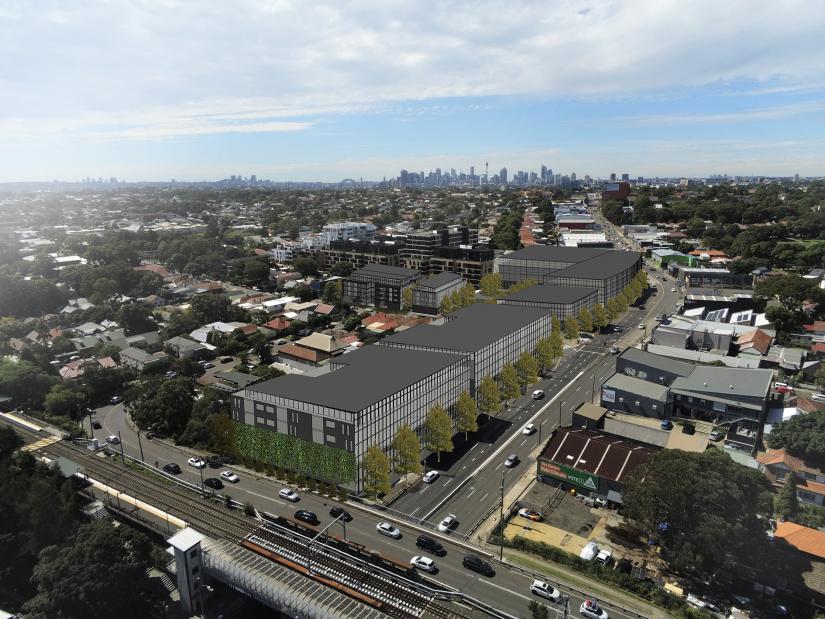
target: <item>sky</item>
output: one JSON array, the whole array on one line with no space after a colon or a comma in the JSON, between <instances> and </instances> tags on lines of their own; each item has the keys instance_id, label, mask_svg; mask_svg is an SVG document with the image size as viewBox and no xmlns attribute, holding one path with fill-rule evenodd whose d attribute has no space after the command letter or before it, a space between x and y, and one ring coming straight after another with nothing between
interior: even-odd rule
<instances>
[{"instance_id":1,"label":"sky","mask_svg":"<svg viewBox=\"0 0 825 619\"><path fill-rule=\"evenodd\" d=\"M559 173L607 177L611 172L636 176L779 175L825 176L825 8L820 0L722 1L693 0L425 1L220 0L3 0L0 4L0 181L79 180L87 176L139 181L218 180L233 174L276 180L379 179L396 176L400 170L477 169L537 170L543 163Z\"/></svg>"}]
</instances>

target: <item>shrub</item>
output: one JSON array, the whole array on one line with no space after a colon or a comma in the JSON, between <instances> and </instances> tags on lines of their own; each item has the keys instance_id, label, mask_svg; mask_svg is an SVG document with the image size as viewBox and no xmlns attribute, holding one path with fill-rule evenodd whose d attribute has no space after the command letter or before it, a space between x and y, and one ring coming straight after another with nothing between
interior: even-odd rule
<instances>
[{"instance_id":1,"label":"shrub","mask_svg":"<svg viewBox=\"0 0 825 619\"><path fill-rule=\"evenodd\" d=\"M272 465L268 462L265 465L264 469L265 471L265 475L268 477L272 477L274 474L274 469Z\"/></svg>"},{"instance_id":2,"label":"shrub","mask_svg":"<svg viewBox=\"0 0 825 619\"><path fill-rule=\"evenodd\" d=\"M233 506L233 501L230 495L227 494L223 496L224 503L227 508L231 509Z\"/></svg>"},{"instance_id":3,"label":"shrub","mask_svg":"<svg viewBox=\"0 0 825 619\"><path fill-rule=\"evenodd\" d=\"M254 517L255 515L255 510L254 506L250 503L246 502L243 507L244 514L247 516Z\"/></svg>"}]
</instances>

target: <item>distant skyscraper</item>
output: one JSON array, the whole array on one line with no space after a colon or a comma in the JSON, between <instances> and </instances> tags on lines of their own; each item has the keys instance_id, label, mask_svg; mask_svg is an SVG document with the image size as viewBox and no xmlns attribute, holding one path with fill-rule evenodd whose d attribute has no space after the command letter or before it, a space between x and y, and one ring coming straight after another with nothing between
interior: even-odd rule
<instances>
[{"instance_id":1,"label":"distant skyscraper","mask_svg":"<svg viewBox=\"0 0 825 619\"><path fill-rule=\"evenodd\" d=\"M616 173L611 173L610 176L610 181L616 181Z\"/></svg>"},{"instance_id":2,"label":"distant skyscraper","mask_svg":"<svg viewBox=\"0 0 825 619\"><path fill-rule=\"evenodd\" d=\"M623 173L621 179L623 181L629 181L629 174L627 173Z\"/></svg>"},{"instance_id":3,"label":"distant skyscraper","mask_svg":"<svg viewBox=\"0 0 825 619\"><path fill-rule=\"evenodd\" d=\"M250 181L253 183L257 182L257 175L254 174L250 176Z\"/></svg>"},{"instance_id":4,"label":"distant skyscraper","mask_svg":"<svg viewBox=\"0 0 825 619\"><path fill-rule=\"evenodd\" d=\"M545 183L547 182L547 167L546 165L542 165L540 171L540 177L542 182Z\"/></svg>"},{"instance_id":5,"label":"distant skyscraper","mask_svg":"<svg viewBox=\"0 0 825 619\"><path fill-rule=\"evenodd\" d=\"M570 176L570 180L573 182L575 182L577 179L576 173L574 172L572 172Z\"/></svg>"},{"instance_id":6,"label":"distant skyscraper","mask_svg":"<svg viewBox=\"0 0 825 619\"><path fill-rule=\"evenodd\" d=\"M474 167L475 166L471 166L470 169L470 177L475 176Z\"/></svg>"},{"instance_id":7,"label":"distant skyscraper","mask_svg":"<svg viewBox=\"0 0 825 619\"><path fill-rule=\"evenodd\" d=\"M499 174L499 182L506 185L508 182L508 172L506 167L502 167Z\"/></svg>"}]
</instances>

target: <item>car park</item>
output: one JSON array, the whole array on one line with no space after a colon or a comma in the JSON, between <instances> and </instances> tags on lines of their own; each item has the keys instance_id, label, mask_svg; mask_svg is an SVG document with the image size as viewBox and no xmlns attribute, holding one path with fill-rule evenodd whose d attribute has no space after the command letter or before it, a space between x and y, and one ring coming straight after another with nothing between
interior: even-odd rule
<instances>
[{"instance_id":1,"label":"car park","mask_svg":"<svg viewBox=\"0 0 825 619\"><path fill-rule=\"evenodd\" d=\"M609 619L608 613L598 605L597 601L590 599L585 599L580 608L580 614L589 619Z\"/></svg>"},{"instance_id":2,"label":"car park","mask_svg":"<svg viewBox=\"0 0 825 619\"><path fill-rule=\"evenodd\" d=\"M562 597L561 592L542 580L533 580L530 586L530 591L539 596L552 601L553 602L559 602Z\"/></svg>"},{"instance_id":3,"label":"car park","mask_svg":"<svg viewBox=\"0 0 825 619\"><path fill-rule=\"evenodd\" d=\"M117 435L110 435L105 438L107 443L114 445L120 444L121 440L120 439Z\"/></svg>"},{"instance_id":4,"label":"car park","mask_svg":"<svg viewBox=\"0 0 825 619\"><path fill-rule=\"evenodd\" d=\"M520 508L518 512L519 516L535 522L541 521L543 517L541 513L527 508Z\"/></svg>"},{"instance_id":5,"label":"car park","mask_svg":"<svg viewBox=\"0 0 825 619\"><path fill-rule=\"evenodd\" d=\"M197 469L202 469L206 467L206 464L204 460L198 457L190 457L187 461L188 465L193 467Z\"/></svg>"},{"instance_id":6,"label":"car park","mask_svg":"<svg viewBox=\"0 0 825 619\"><path fill-rule=\"evenodd\" d=\"M220 473L221 479L228 481L232 483L239 483L239 476L230 470L225 470Z\"/></svg>"},{"instance_id":7,"label":"car park","mask_svg":"<svg viewBox=\"0 0 825 619\"><path fill-rule=\"evenodd\" d=\"M509 468L512 468L518 465L520 461L518 455L514 454L509 454L504 463L504 465Z\"/></svg>"},{"instance_id":8,"label":"car park","mask_svg":"<svg viewBox=\"0 0 825 619\"><path fill-rule=\"evenodd\" d=\"M298 502L300 499L299 495L293 490L288 488L284 488L279 491L278 496L283 499L287 500L291 502Z\"/></svg>"},{"instance_id":9,"label":"car park","mask_svg":"<svg viewBox=\"0 0 825 619\"><path fill-rule=\"evenodd\" d=\"M341 507L337 506L330 509L329 513L331 517L336 518L340 518L345 522L349 522L353 520L352 515Z\"/></svg>"},{"instance_id":10,"label":"car park","mask_svg":"<svg viewBox=\"0 0 825 619\"><path fill-rule=\"evenodd\" d=\"M458 523L456 516L453 514L448 514L445 518L441 520L437 526L437 531L445 533L450 531L456 527Z\"/></svg>"},{"instance_id":11,"label":"car park","mask_svg":"<svg viewBox=\"0 0 825 619\"><path fill-rule=\"evenodd\" d=\"M445 556L446 551L441 543L431 537L423 535L419 535L416 540L416 547L426 550L438 556Z\"/></svg>"},{"instance_id":12,"label":"car park","mask_svg":"<svg viewBox=\"0 0 825 619\"><path fill-rule=\"evenodd\" d=\"M314 526L320 524L320 521L315 513L311 511L302 509L296 511L294 515L295 519L305 522Z\"/></svg>"},{"instance_id":13,"label":"car park","mask_svg":"<svg viewBox=\"0 0 825 619\"><path fill-rule=\"evenodd\" d=\"M168 463L163 466L163 470L168 473L177 475L181 473L181 469L178 464L174 463Z\"/></svg>"},{"instance_id":14,"label":"car park","mask_svg":"<svg viewBox=\"0 0 825 619\"><path fill-rule=\"evenodd\" d=\"M413 556L410 562L411 566L425 571L429 573L434 573L437 571L434 560L424 556Z\"/></svg>"},{"instance_id":15,"label":"car park","mask_svg":"<svg viewBox=\"0 0 825 619\"><path fill-rule=\"evenodd\" d=\"M432 470L424 474L422 478L424 482L429 484L434 482L440 475L438 471Z\"/></svg>"},{"instance_id":16,"label":"car park","mask_svg":"<svg viewBox=\"0 0 825 619\"><path fill-rule=\"evenodd\" d=\"M526 436L530 436L536 432L536 427L533 423L529 423L524 426L524 427L522 431L522 434Z\"/></svg>"},{"instance_id":17,"label":"car park","mask_svg":"<svg viewBox=\"0 0 825 619\"><path fill-rule=\"evenodd\" d=\"M206 486L212 488L216 490L222 489L224 486L220 479L216 478L208 478L203 481L203 484Z\"/></svg>"},{"instance_id":18,"label":"car park","mask_svg":"<svg viewBox=\"0 0 825 619\"><path fill-rule=\"evenodd\" d=\"M533 391L531 396L533 400L538 400L543 399L545 395L543 390L537 390Z\"/></svg>"},{"instance_id":19,"label":"car park","mask_svg":"<svg viewBox=\"0 0 825 619\"><path fill-rule=\"evenodd\" d=\"M394 539L400 539L402 535L400 530L396 527L389 523L385 522L379 522L376 526L376 530L381 534Z\"/></svg>"},{"instance_id":20,"label":"car park","mask_svg":"<svg viewBox=\"0 0 825 619\"><path fill-rule=\"evenodd\" d=\"M482 574L486 576L491 577L495 575L495 573L490 563L475 555L468 555L463 558L462 564L465 568Z\"/></svg>"}]
</instances>

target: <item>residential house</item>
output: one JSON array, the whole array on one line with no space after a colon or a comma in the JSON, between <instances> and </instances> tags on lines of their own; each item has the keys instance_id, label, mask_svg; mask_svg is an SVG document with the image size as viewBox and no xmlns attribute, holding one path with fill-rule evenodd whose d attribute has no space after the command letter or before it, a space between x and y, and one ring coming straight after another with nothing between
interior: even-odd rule
<instances>
[{"instance_id":1,"label":"residential house","mask_svg":"<svg viewBox=\"0 0 825 619\"><path fill-rule=\"evenodd\" d=\"M126 367L130 367L141 372L151 365L162 362L168 358L168 354L160 352L152 354L138 348L130 347L120 352L121 363Z\"/></svg>"},{"instance_id":2,"label":"residential house","mask_svg":"<svg viewBox=\"0 0 825 619\"><path fill-rule=\"evenodd\" d=\"M163 343L164 348L175 354L178 358L185 359L200 359L207 355L209 351L208 347L203 343L192 340L184 337L177 336L169 339Z\"/></svg>"},{"instance_id":3,"label":"residential house","mask_svg":"<svg viewBox=\"0 0 825 619\"><path fill-rule=\"evenodd\" d=\"M825 472L818 468L807 463L803 459L790 455L784 447L780 449L770 449L764 454L760 454L757 459L761 470L776 489L780 488L785 482L786 477L790 472L797 476L797 498L802 502L821 506L825 505Z\"/></svg>"}]
</instances>

